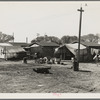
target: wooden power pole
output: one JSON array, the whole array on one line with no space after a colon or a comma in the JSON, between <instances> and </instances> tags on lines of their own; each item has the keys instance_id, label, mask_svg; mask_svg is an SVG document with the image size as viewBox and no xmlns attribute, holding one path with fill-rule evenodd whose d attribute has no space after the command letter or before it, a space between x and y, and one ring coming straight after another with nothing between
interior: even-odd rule
<instances>
[{"instance_id":1,"label":"wooden power pole","mask_svg":"<svg viewBox=\"0 0 100 100\"><path fill-rule=\"evenodd\" d=\"M77 10L80 11L80 15L79 28L79 35L78 48L78 60L77 58L78 62L78 65L77 68L78 66L77 70L79 70L79 66L80 54L80 46L81 34L81 30L82 18L82 12L84 12L84 11L81 6L80 9Z\"/></svg>"},{"instance_id":2,"label":"wooden power pole","mask_svg":"<svg viewBox=\"0 0 100 100\"><path fill-rule=\"evenodd\" d=\"M28 43L28 37L26 37L26 43Z\"/></svg>"},{"instance_id":3,"label":"wooden power pole","mask_svg":"<svg viewBox=\"0 0 100 100\"><path fill-rule=\"evenodd\" d=\"M14 31L13 33L13 38L14 38ZM13 39L13 43L14 43L14 39Z\"/></svg>"}]
</instances>

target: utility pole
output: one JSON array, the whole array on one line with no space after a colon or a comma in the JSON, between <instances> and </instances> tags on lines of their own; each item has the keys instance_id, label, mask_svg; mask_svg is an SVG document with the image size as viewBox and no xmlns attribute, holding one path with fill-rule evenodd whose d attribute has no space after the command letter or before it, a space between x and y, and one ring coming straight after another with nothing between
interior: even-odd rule
<instances>
[{"instance_id":1,"label":"utility pole","mask_svg":"<svg viewBox=\"0 0 100 100\"><path fill-rule=\"evenodd\" d=\"M79 66L80 54L80 45L81 35L81 31L82 19L82 12L84 12L84 10L82 8L81 6L80 9L77 10L80 11L80 15L79 28L79 35L78 48L78 60L77 58L78 62L78 65L77 68L78 66L77 71L79 70Z\"/></svg>"},{"instance_id":2,"label":"utility pole","mask_svg":"<svg viewBox=\"0 0 100 100\"><path fill-rule=\"evenodd\" d=\"M40 35L39 32L38 34L37 32L37 39Z\"/></svg>"},{"instance_id":3,"label":"utility pole","mask_svg":"<svg viewBox=\"0 0 100 100\"><path fill-rule=\"evenodd\" d=\"M13 33L13 38L14 38L14 31ZM14 39L13 39L13 43L14 43Z\"/></svg>"},{"instance_id":4,"label":"utility pole","mask_svg":"<svg viewBox=\"0 0 100 100\"><path fill-rule=\"evenodd\" d=\"M28 43L28 37L26 37L26 43Z\"/></svg>"}]
</instances>

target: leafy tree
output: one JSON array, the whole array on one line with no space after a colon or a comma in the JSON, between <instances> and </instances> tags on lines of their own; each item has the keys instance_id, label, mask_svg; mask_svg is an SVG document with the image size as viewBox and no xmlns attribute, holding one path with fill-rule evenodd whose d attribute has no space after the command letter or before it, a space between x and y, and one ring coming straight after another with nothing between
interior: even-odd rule
<instances>
[{"instance_id":1,"label":"leafy tree","mask_svg":"<svg viewBox=\"0 0 100 100\"><path fill-rule=\"evenodd\" d=\"M39 42L44 40L44 36L41 36L37 37L37 38L32 40L31 43L35 42Z\"/></svg>"},{"instance_id":2,"label":"leafy tree","mask_svg":"<svg viewBox=\"0 0 100 100\"><path fill-rule=\"evenodd\" d=\"M66 35L68 36L64 36L61 38L61 42L64 43L71 43L79 38L76 37L78 36L70 36Z\"/></svg>"},{"instance_id":3,"label":"leafy tree","mask_svg":"<svg viewBox=\"0 0 100 100\"><path fill-rule=\"evenodd\" d=\"M46 36L40 36L35 39L32 40L31 43L36 42L45 41L49 41L54 42L60 44L61 44L61 42L59 38L54 36L50 36L44 35Z\"/></svg>"},{"instance_id":4,"label":"leafy tree","mask_svg":"<svg viewBox=\"0 0 100 100\"><path fill-rule=\"evenodd\" d=\"M14 39L14 37L10 35L5 34L1 32L0 33L0 42L9 42L9 41Z\"/></svg>"},{"instance_id":5,"label":"leafy tree","mask_svg":"<svg viewBox=\"0 0 100 100\"><path fill-rule=\"evenodd\" d=\"M32 40L31 42L33 43L34 42L47 41L56 42L54 43L62 44L67 43L71 43L78 40L78 37L76 36L68 36L70 35L64 36L60 39L58 37L52 36L46 36L48 35L40 36L38 34L37 38ZM97 35L91 34L87 34L89 35L85 35L81 36L81 41L86 42L93 42L97 43L100 39L100 34L95 34Z\"/></svg>"},{"instance_id":6,"label":"leafy tree","mask_svg":"<svg viewBox=\"0 0 100 100\"><path fill-rule=\"evenodd\" d=\"M49 36L49 40L52 42L54 42L58 44L61 44L61 40L57 37L53 36Z\"/></svg>"},{"instance_id":7,"label":"leafy tree","mask_svg":"<svg viewBox=\"0 0 100 100\"><path fill-rule=\"evenodd\" d=\"M69 36L64 36L61 38L61 42L64 43L69 43Z\"/></svg>"},{"instance_id":8,"label":"leafy tree","mask_svg":"<svg viewBox=\"0 0 100 100\"><path fill-rule=\"evenodd\" d=\"M81 41L86 42L93 42L98 43L99 38L98 34L94 35L95 34L87 34L89 35L84 35L81 37Z\"/></svg>"}]
</instances>

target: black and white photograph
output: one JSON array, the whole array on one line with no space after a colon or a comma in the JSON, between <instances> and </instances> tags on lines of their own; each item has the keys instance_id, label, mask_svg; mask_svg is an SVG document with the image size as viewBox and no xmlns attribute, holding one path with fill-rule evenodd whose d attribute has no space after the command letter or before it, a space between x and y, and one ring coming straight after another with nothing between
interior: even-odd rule
<instances>
[{"instance_id":1,"label":"black and white photograph","mask_svg":"<svg viewBox=\"0 0 100 100\"><path fill-rule=\"evenodd\" d=\"M100 1L4 1L0 1L0 93L6 98L5 94L9 93L12 94L16 93L20 94L34 94L32 95L38 94L35 96L39 97L38 93L39 94L43 94L44 98L46 93L50 95L48 96L55 98L59 98L63 96L63 94L65 98L67 94L74 94L78 95L79 93L86 94L91 93L93 94L100 93ZM31 97L26 95L25 95L25 97Z\"/></svg>"}]
</instances>

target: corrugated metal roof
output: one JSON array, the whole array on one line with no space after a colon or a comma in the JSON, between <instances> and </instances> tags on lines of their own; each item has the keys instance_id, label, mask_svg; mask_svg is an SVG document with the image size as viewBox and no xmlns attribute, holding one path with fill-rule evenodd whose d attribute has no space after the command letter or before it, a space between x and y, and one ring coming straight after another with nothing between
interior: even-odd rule
<instances>
[{"instance_id":1,"label":"corrugated metal roof","mask_svg":"<svg viewBox=\"0 0 100 100\"><path fill-rule=\"evenodd\" d=\"M89 47L100 47L100 44L92 42L81 42L82 45ZM78 41L77 41L75 41L71 44L78 43Z\"/></svg>"},{"instance_id":2,"label":"corrugated metal roof","mask_svg":"<svg viewBox=\"0 0 100 100\"><path fill-rule=\"evenodd\" d=\"M11 45L16 46L24 47L28 46L28 44L24 42L9 42Z\"/></svg>"},{"instance_id":3,"label":"corrugated metal roof","mask_svg":"<svg viewBox=\"0 0 100 100\"><path fill-rule=\"evenodd\" d=\"M82 42L80 43L86 46L91 46L96 47L100 47L100 44L92 42Z\"/></svg>"}]
</instances>

